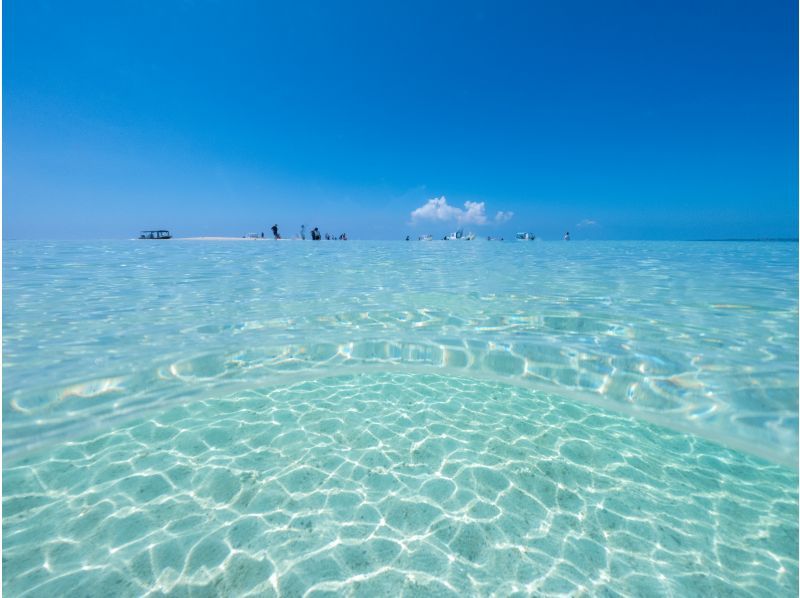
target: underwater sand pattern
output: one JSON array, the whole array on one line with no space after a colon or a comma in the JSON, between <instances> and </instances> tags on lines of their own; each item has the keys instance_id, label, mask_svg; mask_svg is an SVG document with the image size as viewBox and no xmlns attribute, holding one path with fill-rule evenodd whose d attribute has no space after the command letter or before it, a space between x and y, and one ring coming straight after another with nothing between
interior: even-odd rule
<instances>
[{"instance_id":1,"label":"underwater sand pattern","mask_svg":"<svg viewBox=\"0 0 800 598\"><path fill-rule=\"evenodd\" d=\"M466 595L739 596L796 596L798 591L798 477L794 471L696 438L549 394L500 383L433 374L370 373L330 377L195 400L50 449L3 462L3 591L8 596L462 596Z\"/></svg>"}]
</instances>

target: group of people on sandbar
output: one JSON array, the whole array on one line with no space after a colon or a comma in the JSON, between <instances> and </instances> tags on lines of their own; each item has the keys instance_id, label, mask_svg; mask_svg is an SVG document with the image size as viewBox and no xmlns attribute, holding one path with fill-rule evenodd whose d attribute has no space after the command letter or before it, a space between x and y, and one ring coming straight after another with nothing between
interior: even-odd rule
<instances>
[{"instance_id":1,"label":"group of people on sandbar","mask_svg":"<svg viewBox=\"0 0 800 598\"><path fill-rule=\"evenodd\" d=\"M310 231L311 236L311 240L317 241L322 240L322 234L316 226L315 228ZM337 240L336 236L326 232L324 236L325 240ZM300 238L305 241L305 225L302 225L301 228ZM338 240L348 240L346 233L343 233L338 236Z\"/></svg>"},{"instance_id":2,"label":"group of people on sandbar","mask_svg":"<svg viewBox=\"0 0 800 598\"><path fill-rule=\"evenodd\" d=\"M317 241L322 239L322 234L316 226L310 231L311 239ZM278 240L282 238L279 232L277 224L274 224L271 228L272 233L275 240ZM306 240L306 229L305 225L301 225L299 237L302 240ZM325 236L325 240L337 240L337 236L326 233ZM347 233L343 233L338 236L338 240L348 240ZM261 238L264 238L264 232L261 233Z\"/></svg>"}]
</instances>

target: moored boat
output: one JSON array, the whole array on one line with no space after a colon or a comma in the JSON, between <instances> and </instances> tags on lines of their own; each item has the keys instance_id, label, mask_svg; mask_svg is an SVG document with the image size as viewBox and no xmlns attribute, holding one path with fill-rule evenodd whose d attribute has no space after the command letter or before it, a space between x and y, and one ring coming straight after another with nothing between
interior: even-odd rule
<instances>
[{"instance_id":1,"label":"moored boat","mask_svg":"<svg viewBox=\"0 0 800 598\"><path fill-rule=\"evenodd\" d=\"M475 234L471 232L465 235L462 228L444 237L443 240L472 240L475 238Z\"/></svg>"},{"instance_id":2,"label":"moored boat","mask_svg":"<svg viewBox=\"0 0 800 598\"><path fill-rule=\"evenodd\" d=\"M164 240L172 238L168 230L146 230L141 232L138 239L158 240Z\"/></svg>"}]
</instances>

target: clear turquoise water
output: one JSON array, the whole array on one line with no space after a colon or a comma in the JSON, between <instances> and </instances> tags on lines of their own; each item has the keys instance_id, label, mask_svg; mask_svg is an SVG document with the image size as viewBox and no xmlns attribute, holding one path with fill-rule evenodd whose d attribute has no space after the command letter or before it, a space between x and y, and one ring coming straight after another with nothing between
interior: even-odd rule
<instances>
[{"instance_id":1,"label":"clear turquoise water","mask_svg":"<svg viewBox=\"0 0 800 598\"><path fill-rule=\"evenodd\" d=\"M798 318L797 244L791 243L374 243L133 242L3 243L3 589L11 595L451 595L568 594L609 595L796 595L798 590L797 468Z\"/></svg>"}]
</instances>

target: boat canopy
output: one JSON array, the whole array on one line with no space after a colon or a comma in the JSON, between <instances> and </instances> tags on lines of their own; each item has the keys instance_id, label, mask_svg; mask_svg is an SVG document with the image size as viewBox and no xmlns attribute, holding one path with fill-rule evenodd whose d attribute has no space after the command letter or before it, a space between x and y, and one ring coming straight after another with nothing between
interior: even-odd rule
<instances>
[{"instance_id":1,"label":"boat canopy","mask_svg":"<svg viewBox=\"0 0 800 598\"><path fill-rule=\"evenodd\" d=\"M170 231L166 230L142 230L139 239L171 239Z\"/></svg>"}]
</instances>

